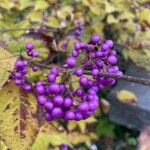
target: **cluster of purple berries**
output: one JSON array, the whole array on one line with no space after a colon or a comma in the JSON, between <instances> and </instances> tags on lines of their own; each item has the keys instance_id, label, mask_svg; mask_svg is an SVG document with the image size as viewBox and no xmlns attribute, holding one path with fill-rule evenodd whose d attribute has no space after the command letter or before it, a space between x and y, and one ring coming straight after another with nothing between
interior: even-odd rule
<instances>
[{"instance_id":1,"label":"cluster of purple berries","mask_svg":"<svg viewBox=\"0 0 150 150\"><path fill-rule=\"evenodd\" d=\"M15 66L16 70L11 74L11 79L12 77L15 81L15 84L22 87L23 90L27 91L31 91L32 89L32 85L29 83L27 78L26 75L28 72L28 61L26 59L22 58L21 58L17 60L15 64ZM26 49L27 55L31 57L31 58L36 57L40 56L39 55L39 53L35 50L34 49L34 45L31 43L27 43L26 45ZM32 66L32 70L35 71L39 70L39 67L37 66Z\"/></svg>"},{"instance_id":2,"label":"cluster of purple berries","mask_svg":"<svg viewBox=\"0 0 150 150\"><path fill-rule=\"evenodd\" d=\"M29 61L25 60L18 59L16 62L15 66L16 68L15 72L13 72L13 77L15 80L15 84L22 87L23 90L27 91L31 91L32 89L32 85L29 83L28 82L26 76L26 75L28 72L28 62Z\"/></svg>"},{"instance_id":3,"label":"cluster of purple berries","mask_svg":"<svg viewBox=\"0 0 150 150\"><path fill-rule=\"evenodd\" d=\"M63 82L65 83L57 82L57 78L60 74L64 74L56 67L51 67L50 72L47 77L48 79L48 83L46 84L40 81L36 82L35 89L39 105L43 106L45 110L45 118L48 122L49 121L56 119L73 120L78 120L85 119L91 116L96 108L98 108L99 104L99 99L95 91L93 92L89 90L87 93L81 88L74 90L69 87L67 81L68 79L66 74L66 81Z\"/></svg>"},{"instance_id":4,"label":"cluster of purple berries","mask_svg":"<svg viewBox=\"0 0 150 150\"><path fill-rule=\"evenodd\" d=\"M50 121L56 119L72 120L76 120L78 121L83 119L87 119L88 117L92 116L94 112L99 106L100 101L97 95L98 91L100 91L107 87L114 85L116 81L115 79L101 76L101 73L111 73L115 74L119 76L123 75L118 66L116 66L117 61L116 52L113 48L113 41L110 40L102 41L98 35L93 35L88 42L78 42L74 43L74 48L73 48L71 56L67 57L65 63L60 67L52 66L49 73L47 76L47 82L39 81L35 82L34 90L37 97L38 104L44 108L45 114L45 120ZM23 85L23 89L27 91L32 89L32 86L26 83L26 78L25 76L27 72L27 68L28 62L25 60L17 60L16 64L15 83L18 85ZM27 53L33 51L34 46L30 43L26 44ZM78 82L79 86L74 89L72 85L74 82ZM72 76L76 76L77 81L73 81L72 80ZM78 59L80 55L83 55L82 59ZM56 80L61 77L63 80Z\"/></svg>"},{"instance_id":5,"label":"cluster of purple berries","mask_svg":"<svg viewBox=\"0 0 150 150\"><path fill-rule=\"evenodd\" d=\"M93 80L90 80L90 81L85 77L81 77L80 80L80 84L84 84L85 86L89 86L89 87L93 86L99 90L103 90L106 87L114 85L116 81L112 78L107 78L100 75L100 73L113 73L119 76L123 75L124 74L120 71L118 66L116 66L117 60L116 51L112 49L113 47L113 41L111 40L107 40L103 42L98 35L95 35L91 37L88 43L82 42L77 42L74 44L74 48L72 51L72 57L69 57L68 60L68 66L69 66L73 67L73 63L76 64L76 60L80 54L84 55L84 58L81 60L80 61L82 69L83 70L89 70L89 73L93 76ZM80 70L75 72L78 77L80 73L80 72L84 72L79 69Z\"/></svg>"}]
</instances>

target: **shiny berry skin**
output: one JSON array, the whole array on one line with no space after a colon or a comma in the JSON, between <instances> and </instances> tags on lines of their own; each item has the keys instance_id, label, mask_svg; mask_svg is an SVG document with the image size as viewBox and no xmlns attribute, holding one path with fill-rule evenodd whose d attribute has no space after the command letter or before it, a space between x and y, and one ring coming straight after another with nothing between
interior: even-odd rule
<instances>
[{"instance_id":1,"label":"shiny berry skin","mask_svg":"<svg viewBox=\"0 0 150 150\"><path fill-rule=\"evenodd\" d=\"M30 51L33 50L34 46L31 42L30 42L26 44L26 49Z\"/></svg>"},{"instance_id":2,"label":"shiny berry skin","mask_svg":"<svg viewBox=\"0 0 150 150\"><path fill-rule=\"evenodd\" d=\"M114 55L110 55L107 60L109 61L107 62L111 65L113 65L117 63L117 59Z\"/></svg>"},{"instance_id":3,"label":"shiny berry skin","mask_svg":"<svg viewBox=\"0 0 150 150\"><path fill-rule=\"evenodd\" d=\"M53 102L55 106L61 106L63 104L64 100L62 96L58 95L53 98Z\"/></svg>"},{"instance_id":4,"label":"shiny berry skin","mask_svg":"<svg viewBox=\"0 0 150 150\"><path fill-rule=\"evenodd\" d=\"M100 37L97 35L93 35L90 39L92 43L96 44L97 43L100 41Z\"/></svg>"},{"instance_id":5,"label":"shiny berry skin","mask_svg":"<svg viewBox=\"0 0 150 150\"><path fill-rule=\"evenodd\" d=\"M76 61L74 57L68 57L66 61L66 64L70 67L74 67L76 65Z\"/></svg>"},{"instance_id":6,"label":"shiny berry skin","mask_svg":"<svg viewBox=\"0 0 150 150\"><path fill-rule=\"evenodd\" d=\"M76 69L75 74L79 77L83 75L83 70L79 68L80 69Z\"/></svg>"},{"instance_id":7,"label":"shiny berry skin","mask_svg":"<svg viewBox=\"0 0 150 150\"><path fill-rule=\"evenodd\" d=\"M44 107L46 111L50 112L54 107L54 105L51 101L47 100L44 104Z\"/></svg>"}]
</instances>

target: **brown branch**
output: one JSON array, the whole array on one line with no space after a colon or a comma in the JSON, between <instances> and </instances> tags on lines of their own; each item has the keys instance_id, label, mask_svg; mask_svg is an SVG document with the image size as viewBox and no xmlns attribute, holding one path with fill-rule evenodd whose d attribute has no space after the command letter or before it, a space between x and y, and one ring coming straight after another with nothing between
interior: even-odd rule
<instances>
[{"instance_id":1,"label":"brown branch","mask_svg":"<svg viewBox=\"0 0 150 150\"><path fill-rule=\"evenodd\" d=\"M150 86L150 80L148 79L141 78L125 75L119 76L115 74L104 73L100 73L100 76L111 78L113 78L119 80L123 80L139 84L143 85ZM30 64L36 65L42 68L50 69L52 67L41 63L30 60L28 60ZM89 75L92 73L89 71L85 71L84 70L85 74ZM70 73L74 71L75 70L71 70L71 72Z\"/></svg>"},{"instance_id":2,"label":"brown branch","mask_svg":"<svg viewBox=\"0 0 150 150\"><path fill-rule=\"evenodd\" d=\"M136 83L138 84L147 85L145 86L150 86L150 80L136 77L125 75L120 76L115 74L105 73L100 73L100 76L111 78L118 79L116 80L120 79L118 80L123 80ZM90 75L90 71L85 71L86 74Z\"/></svg>"}]
</instances>

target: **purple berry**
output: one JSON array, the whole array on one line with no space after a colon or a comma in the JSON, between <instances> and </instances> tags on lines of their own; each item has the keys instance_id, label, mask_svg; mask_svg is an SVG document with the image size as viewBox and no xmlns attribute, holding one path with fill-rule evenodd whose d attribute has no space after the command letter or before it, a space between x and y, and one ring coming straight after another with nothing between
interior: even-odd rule
<instances>
[{"instance_id":1,"label":"purple berry","mask_svg":"<svg viewBox=\"0 0 150 150\"><path fill-rule=\"evenodd\" d=\"M34 57L39 57L39 52L35 50L31 51L33 52L32 55Z\"/></svg>"},{"instance_id":2,"label":"purple berry","mask_svg":"<svg viewBox=\"0 0 150 150\"><path fill-rule=\"evenodd\" d=\"M16 79L15 82L16 85L21 85L22 84L22 80L20 79Z\"/></svg>"},{"instance_id":3,"label":"purple berry","mask_svg":"<svg viewBox=\"0 0 150 150\"><path fill-rule=\"evenodd\" d=\"M89 108L87 103L85 102L81 103L78 107L78 110L82 112L84 112L88 111Z\"/></svg>"},{"instance_id":4,"label":"purple berry","mask_svg":"<svg viewBox=\"0 0 150 150\"><path fill-rule=\"evenodd\" d=\"M40 86L36 86L35 91L36 89L37 94L41 95L45 94L45 89L43 85L38 85Z\"/></svg>"},{"instance_id":5,"label":"purple berry","mask_svg":"<svg viewBox=\"0 0 150 150\"><path fill-rule=\"evenodd\" d=\"M37 98L39 105L43 106L44 104L47 100L44 96L38 96Z\"/></svg>"},{"instance_id":6,"label":"purple berry","mask_svg":"<svg viewBox=\"0 0 150 150\"><path fill-rule=\"evenodd\" d=\"M79 112L76 112L75 115L75 120L77 120L78 121L83 119L83 115Z\"/></svg>"},{"instance_id":7,"label":"purple berry","mask_svg":"<svg viewBox=\"0 0 150 150\"><path fill-rule=\"evenodd\" d=\"M50 113L46 112L45 115L45 120L50 121L54 120L53 119L53 118Z\"/></svg>"},{"instance_id":8,"label":"purple berry","mask_svg":"<svg viewBox=\"0 0 150 150\"><path fill-rule=\"evenodd\" d=\"M67 111L65 115L65 119L68 120L74 120L75 118L75 113L72 111Z\"/></svg>"},{"instance_id":9,"label":"purple berry","mask_svg":"<svg viewBox=\"0 0 150 150\"><path fill-rule=\"evenodd\" d=\"M61 106L63 104L64 100L62 96L58 95L54 97L53 102L55 106Z\"/></svg>"},{"instance_id":10,"label":"purple berry","mask_svg":"<svg viewBox=\"0 0 150 150\"><path fill-rule=\"evenodd\" d=\"M66 108L69 108L71 105L72 107L73 101L70 97L66 97L65 99L64 97L64 104L62 105Z\"/></svg>"},{"instance_id":11,"label":"purple berry","mask_svg":"<svg viewBox=\"0 0 150 150\"><path fill-rule=\"evenodd\" d=\"M84 86L86 86L88 83L88 79L86 77L82 77L79 79L79 83Z\"/></svg>"},{"instance_id":12,"label":"purple berry","mask_svg":"<svg viewBox=\"0 0 150 150\"><path fill-rule=\"evenodd\" d=\"M99 70L97 69L93 69L91 72L93 76L97 76L99 74Z\"/></svg>"},{"instance_id":13,"label":"purple berry","mask_svg":"<svg viewBox=\"0 0 150 150\"><path fill-rule=\"evenodd\" d=\"M80 42L75 42L74 45L74 47L77 51L81 49L82 46Z\"/></svg>"},{"instance_id":14,"label":"purple berry","mask_svg":"<svg viewBox=\"0 0 150 150\"><path fill-rule=\"evenodd\" d=\"M51 101L47 101L44 103L44 107L46 111L50 112L54 107L53 103Z\"/></svg>"},{"instance_id":15,"label":"purple berry","mask_svg":"<svg viewBox=\"0 0 150 150\"><path fill-rule=\"evenodd\" d=\"M22 87L24 91L31 91L32 87L31 85L23 85L23 87Z\"/></svg>"},{"instance_id":16,"label":"purple berry","mask_svg":"<svg viewBox=\"0 0 150 150\"><path fill-rule=\"evenodd\" d=\"M51 73L52 74L56 76L60 75L59 74L59 71L57 67L53 67L50 69Z\"/></svg>"},{"instance_id":17,"label":"purple berry","mask_svg":"<svg viewBox=\"0 0 150 150\"><path fill-rule=\"evenodd\" d=\"M37 66L33 66L32 69L34 72L35 72L39 70L39 67Z\"/></svg>"},{"instance_id":18,"label":"purple berry","mask_svg":"<svg viewBox=\"0 0 150 150\"><path fill-rule=\"evenodd\" d=\"M32 43L30 42L26 44L26 49L30 51L33 50L34 47Z\"/></svg>"},{"instance_id":19,"label":"purple berry","mask_svg":"<svg viewBox=\"0 0 150 150\"><path fill-rule=\"evenodd\" d=\"M52 117L57 118L61 118L63 116L63 112L61 108L57 107L55 107L52 111Z\"/></svg>"},{"instance_id":20,"label":"purple berry","mask_svg":"<svg viewBox=\"0 0 150 150\"><path fill-rule=\"evenodd\" d=\"M53 74L49 74L48 77L48 81L51 82L55 82L56 78L57 77Z\"/></svg>"},{"instance_id":21,"label":"purple berry","mask_svg":"<svg viewBox=\"0 0 150 150\"><path fill-rule=\"evenodd\" d=\"M75 74L79 77L83 75L83 70L79 68L80 69L76 69Z\"/></svg>"},{"instance_id":22,"label":"purple berry","mask_svg":"<svg viewBox=\"0 0 150 150\"><path fill-rule=\"evenodd\" d=\"M79 56L79 52L77 50L73 50L72 53L73 58L74 57L78 57Z\"/></svg>"},{"instance_id":23,"label":"purple berry","mask_svg":"<svg viewBox=\"0 0 150 150\"><path fill-rule=\"evenodd\" d=\"M109 49L109 45L105 43L103 44L102 44L101 48L103 51L107 51Z\"/></svg>"},{"instance_id":24,"label":"purple berry","mask_svg":"<svg viewBox=\"0 0 150 150\"><path fill-rule=\"evenodd\" d=\"M74 57L68 57L66 61L66 64L70 67L74 67L76 65L76 61Z\"/></svg>"},{"instance_id":25,"label":"purple berry","mask_svg":"<svg viewBox=\"0 0 150 150\"><path fill-rule=\"evenodd\" d=\"M59 93L61 90L59 85L55 83L54 83L50 85L49 88L50 93L55 94L59 94Z\"/></svg>"},{"instance_id":26,"label":"purple berry","mask_svg":"<svg viewBox=\"0 0 150 150\"><path fill-rule=\"evenodd\" d=\"M97 35L93 35L90 39L92 43L96 44L100 41L100 37Z\"/></svg>"},{"instance_id":27,"label":"purple berry","mask_svg":"<svg viewBox=\"0 0 150 150\"><path fill-rule=\"evenodd\" d=\"M110 55L107 60L109 61L107 62L111 65L113 65L117 63L117 59L114 55Z\"/></svg>"},{"instance_id":28,"label":"purple berry","mask_svg":"<svg viewBox=\"0 0 150 150\"><path fill-rule=\"evenodd\" d=\"M18 70L18 68L22 68L24 65L22 61L21 60L17 60L15 64L15 66Z\"/></svg>"}]
</instances>

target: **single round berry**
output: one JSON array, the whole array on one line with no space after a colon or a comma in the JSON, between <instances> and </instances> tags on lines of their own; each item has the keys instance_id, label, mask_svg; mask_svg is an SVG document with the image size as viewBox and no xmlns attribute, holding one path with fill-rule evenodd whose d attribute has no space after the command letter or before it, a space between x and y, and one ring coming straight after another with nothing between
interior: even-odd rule
<instances>
[{"instance_id":1,"label":"single round berry","mask_svg":"<svg viewBox=\"0 0 150 150\"><path fill-rule=\"evenodd\" d=\"M88 79L86 77L82 77L79 79L79 83L84 86L86 86L88 83Z\"/></svg>"},{"instance_id":2,"label":"single round berry","mask_svg":"<svg viewBox=\"0 0 150 150\"><path fill-rule=\"evenodd\" d=\"M59 75L59 71L57 67L52 67L50 70L51 74L54 74L52 75L58 76Z\"/></svg>"},{"instance_id":3,"label":"single round berry","mask_svg":"<svg viewBox=\"0 0 150 150\"><path fill-rule=\"evenodd\" d=\"M38 95L42 95L45 94L45 89L43 85L39 85L38 87L37 85L35 89Z\"/></svg>"},{"instance_id":4,"label":"single round berry","mask_svg":"<svg viewBox=\"0 0 150 150\"><path fill-rule=\"evenodd\" d=\"M97 35L93 35L90 39L91 42L95 44L99 42L100 41L100 37Z\"/></svg>"},{"instance_id":5,"label":"single round berry","mask_svg":"<svg viewBox=\"0 0 150 150\"><path fill-rule=\"evenodd\" d=\"M83 70L79 68L80 69L76 69L75 74L79 77L83 75Z\"/></svg>"},{"instance_id":6,"label":"single round berry","mask_svg":"<svg viewBox=\"0 0 150 150\"><path fill-rule=\"evenodd\" d=\"M56 83L52 83L51 85L50 83L49 90L51 94L59 94L60 90L61 92L60 86Z\"/></svg>"},{"instance_id":7,"label":"single round berry","mask_svg":"<svg viewBox=\"0 0 150 150\"><path fill-rule=\"evenodd\" d=\"M45 120L50 121L54 120L53 119L53 118L50 113L46 112L45 115Z\"/></svg>"},{"instance_id":8,"label":"single round berry","mask_svg":"<svg viewBox=\"0 0 150 150\"><path fill-rule=\"evenodd\" d=\"M80 42L76 42L74 43L74 47L76 50L80 50L82 46Z\"/></svg>"},{"instance_id":9,"label":"single round berry","mask_svg":"<svg viewBox=\"0 0 150 150\"><path fill-rule=\"evenodd\" d=\"M52 74L49 74L48 77L48 81L51 82L55 82L56 78L56 75Z\"/></svg>"},{"instance_id":10,"label":"single round berry","mask_svg":"<svg viewBox=\"0 0 150 150\"><path fill-rule=\"evenodd\" d=\"M107 60L109 61L107 62L111 65L113 65L117 63L117 59L114 55L110 55Z\"/></svg>"},{"instance_id":11,"label":"single round berry","mask_svg":"<svg viewBox=\"0 0 150 150\"><path fill-rule=\"evenodd\" d=\"M109 49L109 45L105 43L101 45L101 49L104 51L108 50Z\"/></svg>"},{"instance_id":12,"label":"single round berry","mask_svg":"<svg viewBox=\"0 0 150 150\"><path fill-rule=\"evenodd\" d=\"M39 70L39 67L37 66L33 66L32 69L34 72L35 72Z\"/></svg>"},{"instance_id":13,"label":"single round berry","mask_svg":"<svg viewBox=\"0 0 150 150\"><path fill-rule=\"evenodd\" d=\"M82 112L84 112L88 111L89 108L87 103L85 102L81 103L78 107L78 110Z\"/></svg>"},{"instance_id":14,"label":"single round berry","mask_svg":"<svg viewBox=\"0 0 150 150\"><path fill-rule=\"evenodd\" d=\"M58 95L54 97L53 102L55 106L61 106L63 104L64 100L62 96Z\"/></svg>"},{"instance_id":15,"label":"single round berry","mask_svg":"<svg viewBox=\"0 0 150 150\"><path fill-rule=\"evenodd\" d=\"M15 64L15 66L18 70L18 68L22 68L24 65L22 61L21 60L17 60Z\"/></svg>"},{"instance_id":16,"label":"single round berry","mask_svg":"<svg viewBox=\"0 0 150 150\"><path fill-rule=\"evenodd\" d=\"M23 87L22 87L24 91L31 91L32 87L31 85L23 85Z\"/></svg>"},{"instance_id":17,"label":"single round berry","mask_svg":"<svg viewBox=\"0 0 150 150\"><path fill-rule=\"evenodd\" d=\"M110 48L114 47L113 46L113 41L111 40L107 40L106 43L109 47Z\"/></svg>"},{"instance_id":18,"label":"single round berry","mask_svg":"<svg viewBox=\"0 0 150 150\"><path fill-rule=\"evenodd\" d=\"M44 104L44 107L46 111L50 112L54 107L53 103L52 102L47 100Z\"/></svg>"},{"instance_id":19,"label":"single round berry","mask_svg":"<svg viewBox=\"0 0 150 150\"><path fill-rule=\"evenodd\" d=\"M74 57L78 57L79 56L79 52L77 50L73 50L72 53L73 58Z\"/></svg>"},{"instance_id":20,"label":"single round berry","mask_svg":"<svg viewBox=\"0 0 150 150\"><path fill-rule=\"evenodd\" d=\"M75 118L75 113L72 111L67 111L65 115L65 119L68 120L74 120Z\"/></svg>"},{"instance_id":21,"label":"single round berry","mask_svg":"<svg viewBox=\"0 0 150 150\"><path fill-rule=\"evenodd\" d=\"M15 82L16 85L21 85L22 84L22 80L20 79L16 79Z\"/></svg>"},{"instance_id":22,"label":"single round berry","mask_svg":"<svg viewBox=\"0 0 150 150\"><path fill-rule=\"evenodd\" d=\"M51 117L57 118L61 118L63 116L63 112L61 108L59 107L55 107L52 111L51 115L53 116Z\"/></svg>"},{"instance_id":23,"label":"single round berry","mask_svg":"<svg viewBox=\"0 0 150 150\"><path fill-rule=\"evenodd\" d=\"M76 112L75 115L75 120L77 120L78 121L83 119L83 117L82 113L78 112Z\"/></svg>"},{"instance_id":24,"label":"single round berry","mask_svg":"<svg viewBox=\"0 0 150 150\"><path fill-rule=\"evenodd\" d=\"M68 57L66 61L66 64L70 67L74 67L76 65L76 61L74 57Z\"/></svg>"},{"instance_id":25,"label":"single round berry","mask_svg":"<svg viewBox=\"0 0 150 150\"><path fill-rule=\"evenodd\" d=\"M97 76L99 74L99 70L97 69L93 69L91 72L93 76Z\"/></svg>"},{"instance_id":26,"label":"single round berry","mask_svg":"<svg viewBox=\"0 0 150 150\"><path fill-rule=\"evenodd\" d=\"M30 42L26 44L26 49L30 51L33 50L34 46L31 42Z\"/></svg>"},{"instance_id":27,"label":"single round berry","mask_svg":"<svg viewBox=\"0 0 150 150\"><path fill-rule=\"evenodd\" d=\"M39 105L43 106L44 104L47 100L44 96L38 96L37 98Z\"/></svg>"},{"instance_id":28,"label":"single round berry","mask_svg":"<svg viewBox=\"0 0 150 150\"><path fill-rule=\"evenodd\" d=\"M76 95L81 97L84 93L83 89L81 88L77 88L79 89L76 89L75 93Z\"/></svg>"},{"instance_id":29,"label":"single round berry","mask_svg":"<svg viewBox=\"0 0 150 150\"><path fill-rule=\"evenodd\" d=\"M62 105L66 108L69 108L71 105L72 107L73 101L70 97L66 97L65 99L64 97L64 104Z\"/></svg>"}]
</instances>

